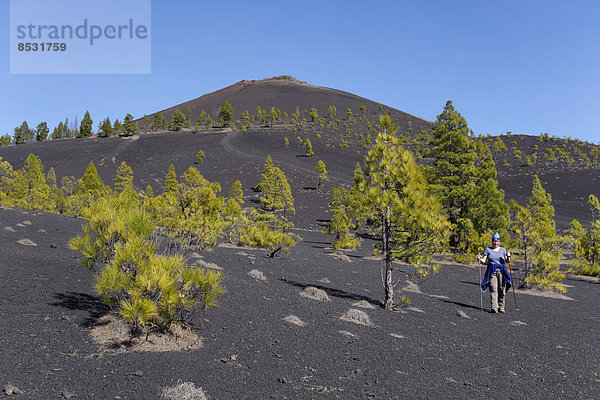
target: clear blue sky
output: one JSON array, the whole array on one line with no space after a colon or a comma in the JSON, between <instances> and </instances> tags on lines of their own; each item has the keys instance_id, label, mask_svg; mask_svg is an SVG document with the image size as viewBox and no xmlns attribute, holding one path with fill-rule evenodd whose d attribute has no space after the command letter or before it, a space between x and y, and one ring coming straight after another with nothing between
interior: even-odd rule
<instances>
[{"instance_id":1,"label":"clear blue sky","mask_svg":"<svg viewBox=\"0 0 600 400\"><path fill-rule=\"evenodd\" d=\"M450 99L476 134L526 133L536 135L542 132L597 142L600 138L600 31L597 23L600 12L600 1L515 0L511 1L464 0L414 1L225 1L155 1L151 3L152 73L145 75L9 75L9 28L1 29L0 52L3 56L0 74L0 134L11 133L25 119L33 128L41 121L47 121L50 129L67 117L81 119L86 110L90 111L96 129L98 122L107 116L122 119L126 112L139 117L202 95L244 79L258 79L287 74L309 83L348 91L433 121ZM2 26L9 26L9 0L0 0ZM116 52L111 56L117 64L126 56Z\"/></svg>"}]
</instances>

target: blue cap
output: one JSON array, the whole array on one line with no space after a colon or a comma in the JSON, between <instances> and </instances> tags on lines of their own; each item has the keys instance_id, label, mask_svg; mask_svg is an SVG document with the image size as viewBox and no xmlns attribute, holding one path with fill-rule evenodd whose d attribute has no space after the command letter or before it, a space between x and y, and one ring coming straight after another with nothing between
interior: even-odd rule
<instances>
[{"instance_id":1,"label":"blue cap","mask_svg":"<svg viewBox=\"0 0 600 400\"><path fill-rule=\"evenodd\" d=\"M497 232L493 234L492 237L492 241L496 239L500 239L500 234Z\"/></svg>"}]
</instances>

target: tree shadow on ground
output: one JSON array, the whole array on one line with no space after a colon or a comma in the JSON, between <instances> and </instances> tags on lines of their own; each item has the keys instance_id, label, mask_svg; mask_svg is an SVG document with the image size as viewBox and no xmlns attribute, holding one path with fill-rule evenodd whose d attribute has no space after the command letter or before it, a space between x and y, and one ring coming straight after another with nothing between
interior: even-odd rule
<instances>
[{"instance_id":1,"label":"tree shadow on ground","mask_svg":"<svg viewBox=\"0 0 600 400\"><path fill-rule=\"evenodd\" d=\"M326 249L331 246L331 243L314 241L304 241L302 242L314 245L311 247L318 249Z\"/></svg>"},{"instance_id":2,"label":"tree shadow on ground","mask_svg":"<svg viewBox=\"0 0 600 400\"><path fill-rule=\"evenodd\" d=\"M463 308L471 309L479 311L482 309L478 306L473 305L446 299L440 299L441 302L457 305Z\"/></svg>"},{"instance_id":3,"label":"tree shadow on ground","mask_svg":"<svg viewBox=\"0 0 600 400\"><path fill-rule=\"evenodd\" d=\"M381 302L370 297L337 289L332 288L314 284L308 284L285 279L286 278L281 278L282 281L290 285L303 289L310 287L314 287L318 289L322 290L327 293L328 296L359 301L366 301L376 307L381 308Z\"/></svg>"},{"instance_id":4,"label":"tree shadow on ground","mask_svg":"<svg viewBox=\"0 0 600 400\"><path fill-rule=\"evenodd\" d=\"M258 205L262 205L262 202L261 204L260 199L256 198L252 198L247 200L248 201L254 204Z\"/></svg>"},{"instance_id":5,"label":"tree shadow on ground","mask_svg":"<svg viewBox=\"0 0 600 400\"><path fill-rule=\"evenodd\" d=\"M360 238L370 240L376 241L380 241L381 239L375 235L363 232L361 233L356 233L355 235Z\"/></svg>"},{"instance_id":6,"label":"tree shadow on ground","mask_svg":"<svg viewBox=\"0 0 600 400\"><path fill-rule=\"evenodd\" d=\"M320 227L326 227L331 221L331 219L316 219L316 221Z\"/></svg>"},{"instance_id":7,"label":"tree shadow on ground","mask_svg":"<svg viewBox=\"0 0 600 400\"><path fill-rule=\"evenodd\" d=\"M55 293L53 297L57 300L49 304L51 305L61 307L66 309L84 311L88 313L88 314L83 323L87 328L94 326L98 319L110 312L110 308L103 302L101 298L89 295L84 293L69 292L67 293Z\"/></svg>"}]
</instances>

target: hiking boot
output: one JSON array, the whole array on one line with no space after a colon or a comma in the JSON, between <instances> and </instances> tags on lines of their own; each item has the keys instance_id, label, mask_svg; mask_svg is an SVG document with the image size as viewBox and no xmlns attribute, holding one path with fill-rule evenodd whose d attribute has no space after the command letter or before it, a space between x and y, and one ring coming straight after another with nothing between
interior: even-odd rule
<instances>
[{"instance_id":1,"label":"hiking boot","mask_svg":"<svg viewBox=\"0 0 600 400\"><path fill-rule=\"evenodd\" d=\"M505 310L502 308L498 310L500 313L505 313Z\"/></svg>"},{"instance_id":2,"label":"hiking boot","mask_svg":"<svg viewBox=\"0 0 600 400\"><path fill-rule=\"evenodd\" d=\"M491 313L497 314L498 312L498 310L494 308L495 309L491 309Z\"/></svg>"}]
</instances>

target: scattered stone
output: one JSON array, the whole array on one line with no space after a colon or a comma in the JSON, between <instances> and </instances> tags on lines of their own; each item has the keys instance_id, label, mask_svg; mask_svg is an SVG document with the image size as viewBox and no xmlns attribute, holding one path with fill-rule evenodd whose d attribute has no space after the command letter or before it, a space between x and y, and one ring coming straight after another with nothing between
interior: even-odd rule
<instances>
[{"instance_id":1,"label":"scattered stone","mask_svg":"<svg viewBox=\"0 0 600 400\"><path fill-rule=\"evenodd\" d=\"M41 233L47 233L47 231L46 230L42 228L43 229L40 229L36 232Z\"/></svg>"},{"instance_id":2,"label":"scattered stone","mask_svg":"<svg viewBox=\"0 0 600 400\"><path fill-rule=\"evenodd\" d=\"M32 222L28 220L27 221L23 221L22 224L25 225L32 225Z\"/></svg>"},{"instance_id":3,"label":"scattered stone","mask_svg":"<svg viewBox=\"0 0 600 400\"><path fill-rule=\"evenodd\" d=\"M249 275L257 280L266 281L267 279L265 275L260 271L255 269L251 270L248 274Z\"/></svg>"},{"instance_id":4,"label":"scattered stone","mask_svg":"<svg viewBox=\"0 0 600 400\"><path fill-rule=\"evenodd\" d=\"M207 400L206 395L201 387L196 387L194 383L188 382L182 383L180 380L177 385L172 387L167 387L162 389L160 400Z\"/></svg>"},{"instance_id":5,"label":"scattered stone","mask_svg":"<svg viewBox=\"0 0 600 400\"><path fill-rule=\"evenodd\" d=\"M410 311L421 313L425 313L426 312L416 307L412 306L405 308Z\"/></svg>"},{"instance_id":6,"label":"scattered stone","mask_svg":"<svg viewBox=\"0 0 600 400\"><path fill-rule=\"evenodd\" d=\"M57 248L57 245L55 243L51 243L50 246L52 248Z\"/></svg>"},{"instance_id":7,"label":"scattered stone","mask_svg":"<svg viewBox=\"0 0 600 400\"><path fill-rule=\"evenodd\" d=\"M406 338L402 335L397 334L393 333L390 333L390 337L391 336L398 339L403 339Z\"/></svg>"},{"instance_id":8,"label":"scattered stone","mask_svg":"<svg viewBox=\"0 0 600 400\"><path fill-rule=\"evenodd\" d=\"M410 281L406 281L407 283L408 284L401 289L403 291L414 293L421 294L423 293L417 284Z\"/></svg>"},{"instance_id":9,"label":"scattered stone","mask_svg":"<svg viewBox=\"0 0 600 400\"><path fill-rule=\"evenodd\" d=\"M518 326L527 326L528 324L524 322L520 321L513 321L512 320L511 325Z\"/></svg>"},{"instance_id":10,"label":"scattered stone","mask_svg":"<svg viewBox=\"0 0 600 400\"><path fill-rule=\"evenodd\" d=\"M144 376L144 372L140 370L138 370L134 372L133 371L132 375L135 376L141 377Z\"/></svg>"},{"instance_id":11,"label":"scattered stone","mask_svg":"<svg viewBox=\"0 0 600 400\"><path fill-rule=\"evenodd\" d=\"M62 393L61 391L61 396L66 399L70 399L78 397L77 396L77 395L71 392L67 391L63 391Z\"/></svg>"},{"instance_id":12,"label":"scattered stone","mask_svg":"<svg viewBox=\"0 0 600 400\"><path fill-rule=\"evenodd\" d=\"M355 334L345 330L341 330L337 332L340 333L346 336L354 338L358 338L359 337Z\"/></svg>"},{"instance_id":13,"label":"scattered stone","mask_svg":"<svg viewBox=\"0 0 600 400\"><path fill-rule=\"evenodd\" d=\"M25 227L25 225L21 223L17 223L16 226L23 227Z\"/></svg>"},{"instance_id":14,"label":"scattered stone","mask_svg":"<svg viewBox=\"0 0 600 400\"><path fill-rule=\"evenodd\" d=\"M198 260L194 262L193 266L197 268L201 268L210 269L218 271L223 271L223 269L215 264L207 262L201 259L198 259Z\"/></svg>"},{"instance_id":15,"label":"scattered stone","mask_svg":"<svg viewBox=\"0 0 600 400\"><path fill-rule=\"evenodd\" d=\"M352 262L350 258L351 257L349 257L340 251L338 251L334 253L329 253L336 259L341 260L347 262Z\"/></svg>"},{"instance_id":16,"label":"scattered stone","mask_svg":"<svg viewBox=\"0 0 600 400\"><path fill-rule=\"evenodd\" d=\"M331 283L331 281L326 277L325 277L321 279L320 278L319 282L326 283Z\"/></svg>"},{"instance_id":17,"label":"scattered stone","mask_svg":"<svg viewBox=\"0 0 600 400\"><path fill-rule=\"evenodd\" d=\"M22 239L21 239L16 243L26 246L36 246L38 245L29 239L25 238Z\"/></svg>"},{"instance_id":18,"label":"scattered stone","mask_svg":"<svg viewBox=\"0 0 600 400\"><path fill-rule=\"evenodd\" d=\"M9 383L10 384L5 385L3 392L8 396L14 395L18 395L23 393L18 387L14 385Z\"/></svg>"},{"instance_id":19,"label":"scattered stone","mask_svg":"<svg viewBox=\"0 0 600 400\"><path fill-rule=\"evenodd\" d=\"M321 289L319 289L315 287L309 286L304 291L300 293L301 296L313 299L314 300L323 301L327 302L331 301L329 297L325 291Z\"/></svg>"},{"instance_id":20,"label":"scattered stone","mask_svg":"<svg viewBox=\"0 0 600 400\"><path fill-rule=\"evenodd\" d=\"M278 382L281 383L285 384L288 383L287 379L282 377L278 379Z\"/></svg>"},{"instance_id":21,"label":"scattered stone","mask_svg":"<svg viewBox=\"0 0 600 400\"><path fill-rule=\"evenodd\" d=\"M249 254L243 251L239 251L241 252L237 252L236 255L243 256L250 256Z\"/></svg>"},{"instance_id":22,"label":"scattered stone","mask_svg":"<svg viewBox=\"0 0 600 400\"><path fill-rule=\"evenodd\" d=\"M350 309L339 318L345 321L354 323L367 326L374 326L374 323L370 319L367 313L361 310L355 309Z\"/></svg>"},{"instance_id":23,"label":"scattered stone","mask_svg":"<svg viewBox=\"0 0 600 400\"><path fill-rule=\"evenodd\" d=\"M9 226L8 226L4 228L4 231L13 232L17 232L14 230L15 229Z\"/></svg>"},{"instance_id":24,"label":"scattered stone","mask_svg":"<svg viewBox=\"0 0 600 400\"><path fill-rule=\"evenodd\" d=\"M298 317L295 315L292 314L288 316L284 318L283 317L283 321L299 326L303 327L307 325L307 323L303 321Z\"/></svg>"},{"instance_id":25,"label":"scattered stone","mask_svg":"<svg viewBox=\"0 0 600 400\"><path fill-rule=\"evenodd\" d=\"M471 317L469 316L463 311L459 309L457 312L457 315L462 318L469 319L471 319Z\"/></svg>"},{"instance_id":26,"label":"scattered stone","mask_svg":"<svg viewBox=\"0 0 600 400\"><path fill-rule=\"evenodd\" d=\"M352 304L353 307L356 307L368 309L375 309L376 307L376 306L365 300L361 300Z\"/></svg>"}]
</instances>

